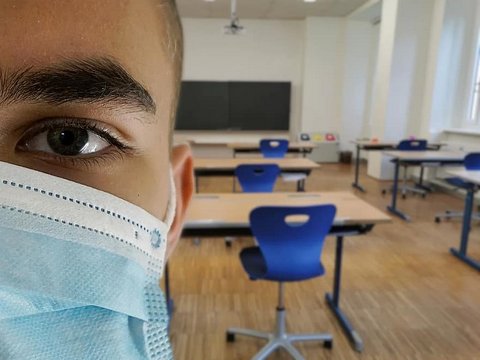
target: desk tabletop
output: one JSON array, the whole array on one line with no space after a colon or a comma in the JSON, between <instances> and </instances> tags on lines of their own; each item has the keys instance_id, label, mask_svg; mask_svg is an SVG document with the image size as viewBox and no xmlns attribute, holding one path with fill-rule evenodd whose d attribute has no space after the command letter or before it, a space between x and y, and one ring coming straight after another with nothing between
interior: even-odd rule
<instances>
[{"instance_id":1,"label":"desk tabletop","mask_svg":"<svg viewBox=\"0 0 480 360\"><path fill-rule=\"evenodd\" d=\"M480 185L480 170L475 170L457 169L459 170L455 170L447 171L447 174L456 177L460 178L465 181L471 183Z\"/></svg>"},{"instance_id":2,"label":"desk tabletop","mask_svg":"<svg viewBox=\"0 0 480 360\"><path fill-rule=\"evenodd\" d=\"M349 192L313 192L309 193L240 193L200 194L194 195L187 214L184 228L220 228L236 226L249 227L249 215L251 210L259 206L278 206L282 205L295 206L302 206L324 204L334 204L337 208L337 213L334 223L336 225L365 225L391 222L391 218L376 208Z\"/></svg>"},{"instance_id":3,"label":"desk tabletop","mask_svg":"<svg viewBox=\"0 0 480 360\"><path fill-rule=\"evenodd\" d=\"M310 159L304 158L216 158L194 158L194 170L234 170L239 164L276 164L283 170L309 170L318 168L321 166Z\"/></svg>"},{"instance_id":4,"label":"desk tabletop","mask_svg":"<svg viewBox=\"0 0 480 360\"><path fill-rule=\"evenodd\" d=\"M230 142L232 143L227 143L227 147L233 149L239 150L246 149L259 149L260 147L259 142ZM291 149L312 149L318 147L318 144L316 144L312 142L304 141L306 142L289 142L289 144L288 148Z\"/></svg>"},{"instance_id":5,"label":"desk tabletop","mask_svg":"<svg viewBox=\"0 0 480 360\"><path fill-rule=\"evenodd\" d=\"M390 156L396 159L401 160L409 160L416 161L414 160L425 161L462 161L467 153L462 152L446 151L400 151L396 150L394 151L385 151L384 155Z\"/></svg>"}]
</instances>

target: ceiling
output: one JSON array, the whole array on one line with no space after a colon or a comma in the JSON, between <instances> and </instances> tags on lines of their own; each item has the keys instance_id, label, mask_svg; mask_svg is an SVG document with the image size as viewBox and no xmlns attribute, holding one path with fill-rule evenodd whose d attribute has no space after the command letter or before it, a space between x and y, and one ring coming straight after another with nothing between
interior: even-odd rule
<instances>
[{"instance_id":1,"label":"ceiling","mask_svg":"<svg viewBox=\"0 0 480 360\"><path fill-rule=\"evenodd\" d=\"M347 15L367 2L369 0L318 0L313 3L306 3L302 0L237 0L237 14L240 19L303 19L309 16L319 16L342 17ZM212 2L207 2L204 0L176 0L181 17L202 18L230 18L230 0L216 0Z\"/></svg>"}]
</instances>

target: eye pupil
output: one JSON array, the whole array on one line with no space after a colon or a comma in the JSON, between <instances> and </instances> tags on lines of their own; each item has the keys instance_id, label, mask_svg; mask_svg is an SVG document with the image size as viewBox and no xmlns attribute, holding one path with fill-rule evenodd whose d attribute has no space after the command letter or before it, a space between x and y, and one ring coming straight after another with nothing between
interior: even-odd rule
<instances>
[{"instance_id":1,"label":"eye pupil","mask_svg":"<svg viewBox=\"0 0 480 360\"><path fill-rule=\"evenodd\" d=\"M74 143L75 137L75 133L70 130L65 130L59 133L59 140L62 145L66 146L70 146Z\"/></svg>"},{"instance_id":2,"label":"eye pupil","mask_svg":"<svg viewBox=\"0 0 480 360\"><path fill-rule=\"evenodd\" d=\"M48 143L52 150L58 154L66 156L72 156L80 154L83 148L88 145L89 138L88 131L84 129L71 127L66 128L52 129L48 131L47 135L47 139Z\"/></svg>"}]
</instances>

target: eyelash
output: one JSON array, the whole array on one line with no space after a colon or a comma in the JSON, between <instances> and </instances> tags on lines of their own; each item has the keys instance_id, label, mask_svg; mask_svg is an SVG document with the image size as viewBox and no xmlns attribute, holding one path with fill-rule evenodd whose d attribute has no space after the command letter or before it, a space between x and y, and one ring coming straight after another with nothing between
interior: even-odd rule
<instances>
[{"instance_id":1,"label":"eyelash","mask_svg":"<svg viewBox=\"0 0 480 360\"><path fill-rule=\"evenodd\" d=\"M81 165L90 167L95 165L100 166L100 163L105 161L122 160L126 155L135 153L135 149L131 146L127 145L115 134L107 129L97 122L89 119L69 118L57 119L46 119L27 131L20 141L20 148L22 148L22 144L35 136L50 130L60 127L73 127L93 132L111 145L107 148L102 150L97 154L73 156L65 156L52 154L42 153L42 156L47 157L62 165L76 166ZM113 145L113 149L107 150Z\"/></svg>"}]
</instances>

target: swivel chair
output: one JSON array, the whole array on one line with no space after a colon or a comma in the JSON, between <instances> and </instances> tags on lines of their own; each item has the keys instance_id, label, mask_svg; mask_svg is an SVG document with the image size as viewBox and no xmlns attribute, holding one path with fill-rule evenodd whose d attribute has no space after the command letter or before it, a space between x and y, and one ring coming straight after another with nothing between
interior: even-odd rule
<instances>
[{"instance_id":1,"label":"swivel chair","mask_svg":"<svg viewBox=\"0 0 480 360\"><path fill-rule=\"evenodd\" d=\"M249 247L242 250L240 254L241 263L251 280L265 280L278 282L278 303L276 309L276 323L272 333L248 329L230 328L226 331L227 342L235 342L235 335L239 335L263 339L269 342L251 359L256 360L265 359L270 354L279 348L284 348L295 360L303 360L302 354L291 344L298 341L322 341L325 348L332 348L333 339L331 335L326 333L292 334L286 332L286 312L284 302L284 288L285 282L301 281L324 275L325 271L320 259L325 237L329 232L334 220L336 209L334 205L318 205L314 206L294 207L271 206L259 207L250 212L250 221L251 229L258 242L259 246ZM308 216L307 220L303 223L298 220L291 222L287 220L293 216Z\"/></svg>"},{"instance_id":2,"label":"swivel chair","mask_svg":"<svg viewBox=\"0 0 480 360\"><path fill-rule=\"evenodd\" d=\"M289 141L285 139L261 139L260 142L260 150L264 158L284 158L288 150L289 145Z\"/></svg>"},{"instance_id":3,"label":"swivel chair","mask_svg":"<svg viewBox=\"0 0 480 360\"><path fill-rule=\"evenodd\" d=\"M264 158L284 158L288 150L289 146L289 141L284 139L262 139L260 142L260 150ZM295 173L290 172L286 173L281 173L281 177L283 181L288 182L297 182L297 188L302 189L304 188L305 178L306 180L307 175L303 173Z\"/></svg>"},{"instance_id":4,"label":"swivel chair","mask_svg":"<svg viewBox=\"0 0 480 360\"><path fill-rule=\"evenodd\" d=\"M395 150L404 151L425 151L428 149L427 144L427 140L420 139L422 140L404 140L400 141ZM408 186L407 181L408 170L408 165L402 165L403 169L403 174L402 185L398 188L401 192L401 196L405 199L408 192L419 194L425 198L427 191L426 189L413 186ZM386 194L387 190L382 190L382 194Z\"/></svg>"},{"instance_id":5,"label":"swivel chair","mask_svg":"<svg viewBox=\"0 0 480 360\"><path fill-rule=\"evenodd\" d=\"M236 167L235 174L239 182L243 192L272 192L276 181L280 173L280 167L276 164L243 164Z\"/></svg>"},{"instance_id":6,"label":"swivel chair","mask_svg":"<svg viewBox=\"0 0 480 360\"><path fill-rule=\"evenodd\" d=\"M274 188L277 179L280 173L280 167L276 164L241 164L236 167L235 171L235 175L239 182L243 192L272 192ZM225 245L230 248L235 238L229 236L225 238Z\"/></svg>"},{"instance_id":7,"label":"swivel chair","mask_svg":"<svg viewBox=\"0 0 480 360\"><path fill-rule=\"evenodd\" d=\"M480 170L480 153L471 153L466 156L464 162L465 169L470 170ZM435 222L440 223L442 219L448 220L454 218L463 218L463 211L458 211L447 210L443 213L435 215ZM449 184L453 186L458 189L465 190L469 190L472 185L459 178L452 177L443 179ZM472 219L476 220L480 220L480 213L476 213L472 214Z\"/></svg>"}]
</instances>

